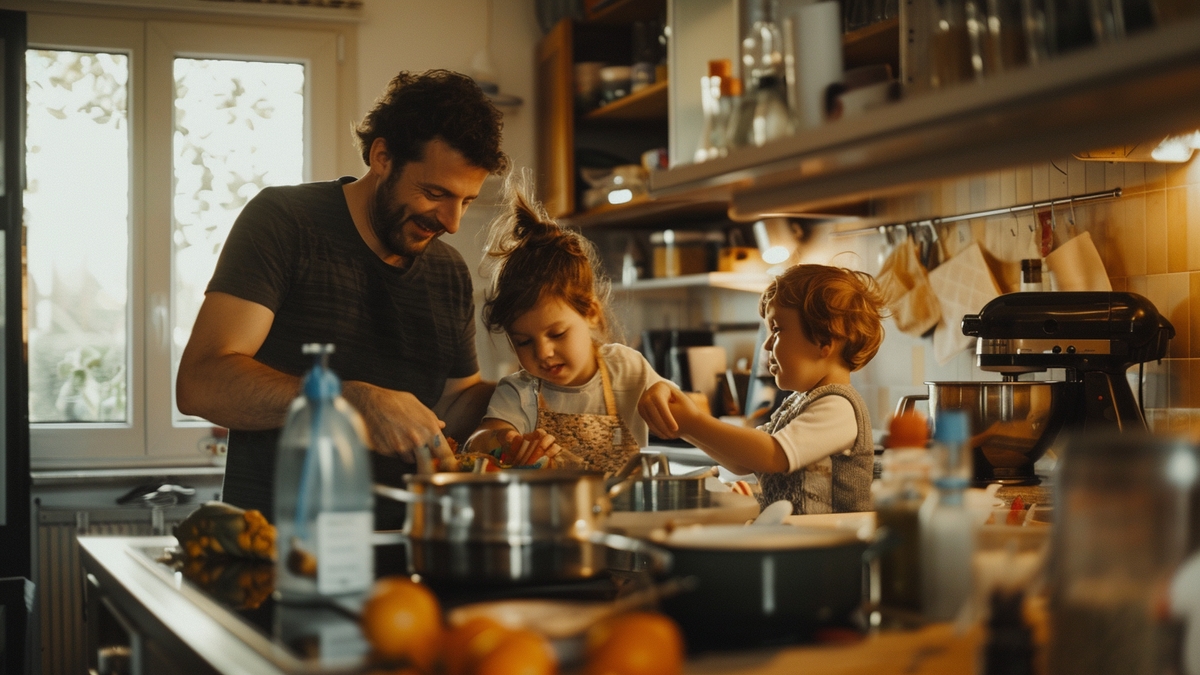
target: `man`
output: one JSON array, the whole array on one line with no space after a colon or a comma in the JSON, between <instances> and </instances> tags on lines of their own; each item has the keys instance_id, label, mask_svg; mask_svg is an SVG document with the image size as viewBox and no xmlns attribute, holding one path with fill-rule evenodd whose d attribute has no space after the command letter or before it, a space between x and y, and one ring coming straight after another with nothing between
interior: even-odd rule
<instances>
[{"instance_id":1,"label":"man","mask_svg":"<svg viewBox=\"0 0 1200 675\"><path fill-rule=\"evenodd\" d=\"M275 454L280 428L313 358L300 353L305 342L332 343L337 347L329 365L343 380L343 395L361 414L367 427L376 481L396 483L414 459L414 449L424 445L448 453L443 435L465 440L481 419L494 386L481 380L474 344L475 323L471 276L460 254L438 238L457 231L463 214L489 174L503 174L509 161L500 149L501 116L470 78L446 71L398 74L356 130L367 172L361 178L265 189L244 207L228 237L180 363L177 384L178 409L231 429L223 499L233 505L258 509L272 519Z\"/></svg>"}]
</instances>

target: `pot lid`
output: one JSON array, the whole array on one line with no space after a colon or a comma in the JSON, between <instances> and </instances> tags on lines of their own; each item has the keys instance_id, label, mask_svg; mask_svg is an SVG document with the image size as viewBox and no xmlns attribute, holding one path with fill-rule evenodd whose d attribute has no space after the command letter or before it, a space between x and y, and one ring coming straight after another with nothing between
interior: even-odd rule
<instances>
[{"instance_id":1,"label":"pot lid","mask_svg":"<svg viewBox=\"0 0 1200 675\"><path fill-rule=\"evenodd\" d=\"M779 525L705 525L677 529L661 539L661 543L672 548L703 550L783 550L821 548L847 545L860 542L854 531L834 528L807 527L783 524Z\"/></svg>"}]
</instances>

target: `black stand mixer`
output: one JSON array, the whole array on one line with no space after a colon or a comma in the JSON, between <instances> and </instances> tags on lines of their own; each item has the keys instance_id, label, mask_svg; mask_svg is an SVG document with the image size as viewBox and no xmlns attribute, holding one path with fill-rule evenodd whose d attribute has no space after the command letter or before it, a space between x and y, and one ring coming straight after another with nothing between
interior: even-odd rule
<instances>
[{"instance_id":1,"label":"black stand mixer","mask_svg":"<svg viewBox=\"0 0 1200 675\"><path fill-rule=\"evenodd\" d=\"M1044 453L1060 430L1109 428L1115 431L1146 430L1146 422L1125 375L1130 366L1163 358L1176 331L1147 298L1129 292L1022 292L1003 295L989 302L978 314L963 316L962 333L977 338L977 364L982 370L1001 373L1004 381L984 383L960 396L950 388L936 401L931 387L930 408L965 408L972 415L976 481L1020 482L1034 479L1033 462ZM1064 381L1018 381L1020 374L1065 369Z\"/></svg>"}]
</instances>

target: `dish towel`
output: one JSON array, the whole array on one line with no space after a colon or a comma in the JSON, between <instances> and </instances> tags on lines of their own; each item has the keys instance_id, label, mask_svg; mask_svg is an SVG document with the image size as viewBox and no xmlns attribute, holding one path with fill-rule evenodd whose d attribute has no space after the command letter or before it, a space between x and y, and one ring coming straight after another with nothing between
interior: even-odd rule
<instances>
[{"instance_id":1,"label":"dish towel","mask_svg":"<svg viewBox=\"0 0 1200 675\"><path fill-rule=\"evenodd\" d=\"M885 302L899 330L910 335L920 336L936 326L941 317L941 310L936 296L930 284L928 274L918 258L917 247L911 238L905 237L885 261L876 281L883 293Z\"/></svg>"},{"instance_id":2,"label":"dish towel","mask_svg":"<svg viewBox=\"0 0 1200 675\"><path fill-rule=\"evenodd\" d=\"M1063 244L1046 256L1045 260L1047 268L1054 274L1057 290L1064 291L1112 291L1111 284L1101 257L1089 232L1083 232Z\"/></svg>"},{"instance_id":3,"label":"dish towel","mask_svg":"<svg viewBox=\"0 0 1200 675\"><path fill-rule=\"evenodd\" d=\"M934 356L939 364L944 365L961 351L972 346L974 338L962 334L961 326L963 315L978 313L985 304L1002 293L991 272L977 241L961 251L958 255L929 272L929 281L940 304L941 316L934 333Z\"/></svg>"}]
</instances>

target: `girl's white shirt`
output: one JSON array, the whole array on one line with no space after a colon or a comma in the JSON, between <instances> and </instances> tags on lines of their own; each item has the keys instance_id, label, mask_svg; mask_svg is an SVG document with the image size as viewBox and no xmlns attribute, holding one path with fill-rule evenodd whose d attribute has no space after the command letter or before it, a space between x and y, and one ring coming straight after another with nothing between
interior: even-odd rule
<instances>
[{"instance_id":1,"label":"girl's white shirt","mask_svg":"<svg viewBox=\"0 0 1200 675\"><path fill-rule=\"evenodd\" d=\"M599 346L599 355L608 367L618 413L642 448L648 444L648 427L637 411L637 404L643 392L656 382L665 381L652 367L640 352L624 345L614 343ZM522 434L532 432L536 427L538 401L537 396L539 379L522 369L501 379L490 401L485 417L502 420L511 424ZM598 371L587 383L572 387L555 385L542 380L541 387L548 408L558 413L589 414L606 414L601 377Z\"/></svg>"}]
</instances>

